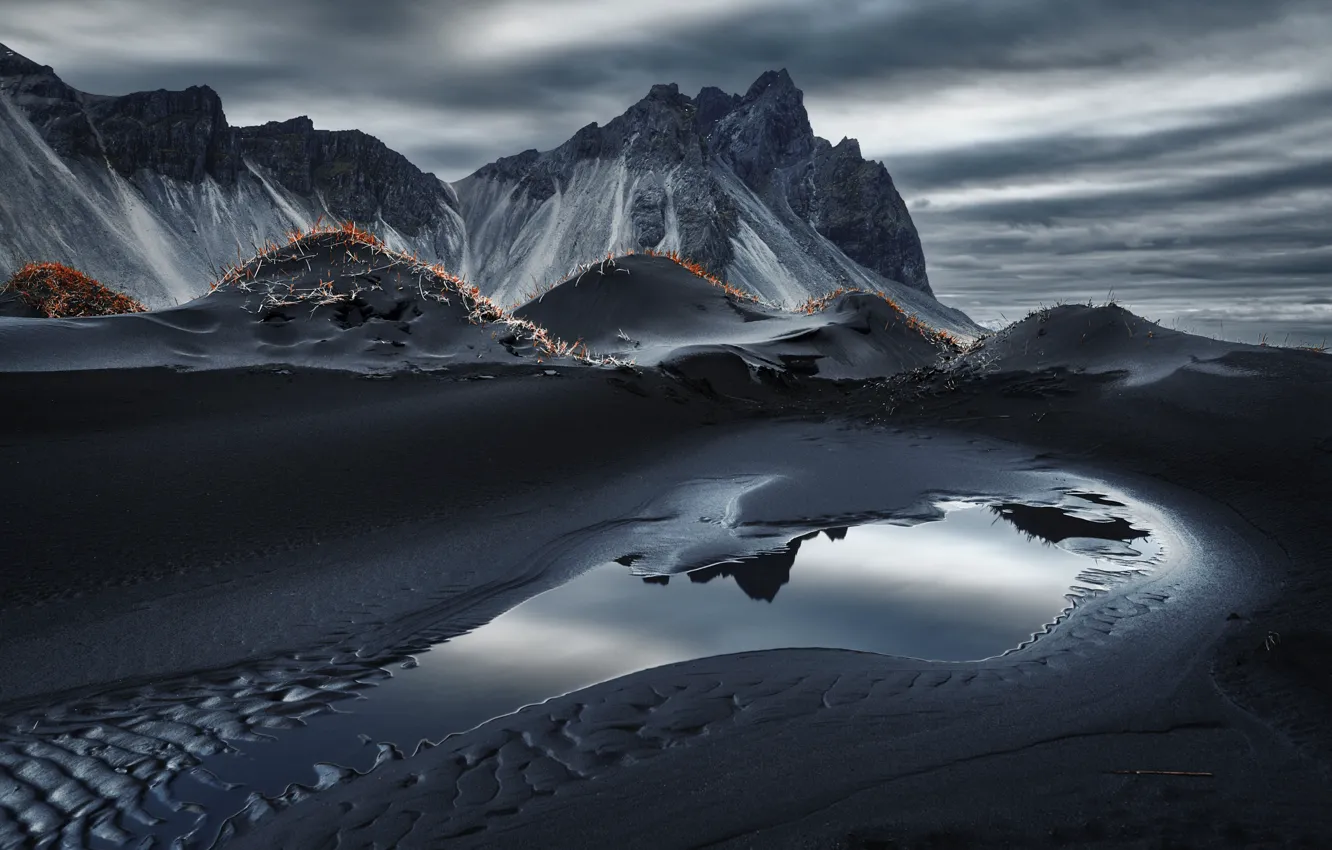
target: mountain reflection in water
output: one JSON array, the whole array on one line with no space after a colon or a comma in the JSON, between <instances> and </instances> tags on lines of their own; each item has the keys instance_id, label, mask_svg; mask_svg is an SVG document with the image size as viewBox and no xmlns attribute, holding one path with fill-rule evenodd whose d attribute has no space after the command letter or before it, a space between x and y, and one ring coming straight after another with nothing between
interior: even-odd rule
<instances>
[{"instance_id":1,"label":"mountain reflection in water","mask_svg":"<svg viewBox=\"0 0 1332 850\"><path fill-rule=\"evenodd\" d=\"M1136 527L1125 517L1099 513L1085 516L1086 509L1013 503L990 505L989 511L1010 524L1030 541L1039 540L1052 546L1075 539L1105 541L1126 544L1150 538L1150 531ZM823 535L831 542L846 540L850 529L845 526L798 536L782 548L692 570L686 573L691 583L706 584L716 579L731 579L750 599L773 602L781 588L789 583L803 543ZM1072 491L1068 495L1100 507L1126 507L1121 503L1095 493ZM669 586L671 575L650 575L641 577L645 584ZM641 557L635 554L615 559L622 565L631 566ZM953 511L965 506L955 503Z\"/></svg>"},{"instance_id":2,"label":"mountain reflection in water","mask_svg":"<svg viewBox=\"0 0 1332 850\"><path fill-rule=\"evenodd\" d=\"M1126 519L1119 517L1086 519L1061 508L1008 503L990 507L991 511L1010 523L1029 539L1040 539L1052 545L1074 538L1084 538L1128 543L1149 537L1150 531L1136 528Z\"/></svg>"},{"instance_id":3,"label":"mountain reflection in water","mask_svg":"<svg viewBox=\"0 0 1332 850\"><path fill-rule=\"evenodd\" d=\"M393 742L407 752L421 739L437 740L527 705L640 670L713 655L787 647L822 647L948 661L974 660L998 655L1025 642L1068 607L1071 587L1107 580L1118 572L1128 582L1160 554L1124 508L1103 497L1070 492L1068 509L1010 504L940 503L940 518L912 525L872 524L807 533L772 552L715 564L680 575L634 575L647 558L636 552L595 567L560 586L534 596L483 625L419 654L414 669L394 669L392 678L294 729L269 729L270 741L234 741L234 749L206 758L205 767L230 787L193 782L184 793L213 812L233 810L248 793L279 794L292 782L315 783L318 761L366 771L381 752L372 742ZM174 821L153 829L167 843ZM1107 542L1101 549L1088 545L1090 535ZM1002 527L1000 517L1028 538Z\"/></svg>"},{"instance_id":4,"label":"mountain reflection in water","mask_svg":"<svg viewBox=\"0 0 1332 850\"><path fill-rule=\"evenodd\" d=\"M837 541L846 539L849 528L839 527L811 533L798 537L781 549L773 552L762 553L733 561L693 570L686 574L692 583L705 584L717 578L731 578L751 599L772 602L782 586L790 582L790 574L798 555L801 543L823 534L830 541ZM670 576L643 576L644 583L666 586L670 581Z\"/></svg>"}]
</instances>

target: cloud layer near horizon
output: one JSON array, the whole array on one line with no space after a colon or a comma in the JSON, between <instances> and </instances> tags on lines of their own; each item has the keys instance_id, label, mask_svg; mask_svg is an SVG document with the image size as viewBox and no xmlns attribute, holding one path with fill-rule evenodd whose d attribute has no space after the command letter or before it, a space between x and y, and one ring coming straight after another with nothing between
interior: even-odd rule
<instances>
[{"instance_id":1,"label":"cloud layer near horizon","mask_svg":"<svg viewBox=\"0 0 1332 850\"><path fill-rule=\"evenodd\" d=\"M308 113L321 128L362 128L446 179L457 179L498 156L556 146L589 121L606 122L659 82L676 82L690 94L707 84L742 92L764 69L786 67L803 90L816 132L828 138L856 137L866 156L888 164L920 228L936 293L982 320L1012 318L1038 303L1116 296L1170 325L1253 341L1261 331L1312 338L1332 327L1332 88L1332 10L1324 0L1083 0L1075 5L1061 0L681 0L667 13L606 0L384 0L372 6L340 0L238 0L223 7L198 0L8 0L0 10L0 40L87 91L112 94L206 83L222 93L229 120L243 125Z\"/></svg>"}]
</instances>

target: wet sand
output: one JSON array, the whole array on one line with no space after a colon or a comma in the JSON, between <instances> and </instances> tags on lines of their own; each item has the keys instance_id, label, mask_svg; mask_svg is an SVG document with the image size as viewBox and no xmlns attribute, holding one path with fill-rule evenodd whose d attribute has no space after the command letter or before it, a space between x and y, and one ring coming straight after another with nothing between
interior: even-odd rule
<instances>
[{"instance_id":1,"label":"wet sand","mask_svg":"<svg viewBox=\"0 0 1332 850\"><path fill-rule=\"evenodd\" d=\"M11 725L35 721L27 744L12 728L0 758L0 844L53 828L82 836L147 793L156 765L111 768L131 740L72 757L41 723L77 730L88 715L161 705L161 720L130 732L177 749L147 749L146 760L204 750L273 711L252 704L332 705L341 669L463 631L592 565L635 551L668 574L877 511L909 515L943 492L1022 497L1038 478L1064 474L1102 479L1154 509L1171 560L1140 587L1089 597L1039 641L997 660L944 664L833 650L774 650L686 662L623 677L493 721L421 752L392 754L367 776L329 773L324 789L257 803L230 824L228 847L429 846L447 836L457 846L999 847L1318 846L1332 830L1324 805L1329 789L1329 561L1323 492L1332 475L1332 361L1317 353L1228 345L1169 333L1115 308L1065 308L1028 319L974 351L889 367L854 382L819 376L819 356L791 361L672 330L679 352L635 371L545 362L499 349L479 366L444 371L317 369L266 362L225 369L3 370L0 393L19 401L0 424L5 554L0 621L0 710ZM170 713L190 692L214 713ZM46 346L69 345L75 331L56 330ZM2 340L45 334L27 324Z\"/></svg>"}]
</instances>

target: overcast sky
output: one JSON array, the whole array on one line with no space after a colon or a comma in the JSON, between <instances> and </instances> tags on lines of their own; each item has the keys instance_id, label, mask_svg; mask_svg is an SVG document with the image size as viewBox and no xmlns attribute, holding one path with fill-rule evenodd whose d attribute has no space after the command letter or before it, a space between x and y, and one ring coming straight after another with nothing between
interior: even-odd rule
<instances>
[{"instance_id":1,"label":"overcast sky","mask_svg":"<svg viewBox=\"0 0 1332 850\"><path fill-rule=\"evenodd\" d=\"M56 70L78 89L106 94L207 83L221 93L229 121L243 125L307 114L322 128L362 128L444 179L457 179L498 156L557 145L589 121L607 122L659 82L676 82L690 95L706 84L741 92L765 69L786 67L803 92L815 131L828 139L858 138L866 156L886 162L920 228L935 293L983 320L1016 317L1037 303L1116 297L1165 324L1244 339L1332 335L1332 4L1327 0L681 0L659 5L616 0L308 0L213 2L191 0L2 0L0 42Z\"/></svg>"}]
</instances>

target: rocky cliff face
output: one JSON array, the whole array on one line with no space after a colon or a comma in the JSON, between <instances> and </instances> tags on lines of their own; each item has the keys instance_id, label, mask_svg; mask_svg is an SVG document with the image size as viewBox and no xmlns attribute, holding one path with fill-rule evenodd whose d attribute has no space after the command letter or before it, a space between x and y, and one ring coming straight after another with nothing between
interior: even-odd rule
<instances>
[{"instance_id":1,"label":"rocky cliff face","mask_svg":"<svg viewBox=\"0 0 1332 850\"><path fill-rule=\"evenodd\" d=\"M317 131L309 118L303 116L283 122L271 122L261 126L237 128L234 133L234 149L239 159L264 166L286 190L302 195L322 197L332 213L340 218L369 222L379 218L402 233L416 234L445 223L442 207L454 208L457 202L449 186L430 174L424 173L374 137L359 131Z\"/></svg>"},{"instance_id":2,"label":"rocky cliff face","mask_svg":"<svg viewBox=\"0 0 1332 850\"><path fill-rule=\"evenodd\" d=\"M317 131L307 116L253 127L229 127L218 94L205 85L178 91L157 90L113 97L84 94L61 82L50 67L40 66L0 46L0 91L10 95L56 153L69 157L101 156L125 179L143 171L196 185L210 178L223 187L233 186L246 172L245 162L264 168L284 189L301 196L323 195L331 214L369 223L379 217L396 229L409 233L440 224L439 204L454 205L454 198L447 184L422 171L374 137L359 131Z\"/></svg>"},{"instance_id":3,"label":"rocky cliff face","mask_svg":"<svg viewBox=\"0 0 1332 850\"><path fill-rule=\"evenodd\" d=\"M727 112L714 107L715 118L705 138L711 151L731 168L741 180L775 209L784 205L859 264L879 274L925 292L930 292L922 246L905 204L882 163L864 161L857 140L844 138L836 147L813 134L803 102L803 96L785 70L764 73Z\"/></svg>"},{"instance_id":4,"label":"rocky cliff face","mask_svg":"<svg viewBox=\"0 0 1332 850\"><path fill-rule=\"evenodd\" d=\"M49 66L42 66L0 45L0 94L7 95L29 120L54 151L64 157L98 156L101 152L100 145L80 102L80 93L60 80Z\"/></svg>"},{"instance_id":5,"label":"rocky cliff face","mask_svg":"<svg viewBox=\"0 0 1332 850\"><path fill-rule=\"evenodd\" d=\"M142 169L176 180L199 183L209 176L219 177L226 186L235 182L238 164L232 133L226 122L220 99L211 88L195 86L178 92L164 91L139 92L119 97L102 97L77 94L75 103L81 107L88 139L70 139L81 150L97 147L106 160L122 177L131 178Z\"/></svg>"},{"instance_id":6,"label":"rocky cliff face","mask_svg":"<svg viewBox=\"0 0 1332 850\"><path fill-rule=\"evenodd\" d=\"M504 303L518 302L599 255L633 249L677 250L771 301L794 303L843 285L889 291L909 308L953 320L931 297L921 246L907 210L882 164L864 161L854 139L834 145L814 135L799 91L785 71L766 72L741 96L706 87L691 99L673 84L654 86L646 97L603 126L590 123L553 151L530 150L498 160L450 187L364 132L317 130L306 116L249 128L228 125L219 96L207 86L108 97L78 92L57 77L55 71L0 47L0 234L0 273L33 258L70 263L156 307L200 295L220 264L322 216L356 221L377 231L394 247L442 261Z\"/></svg>"},{"instance_id":7,"label":"rocky cliff face","mask_svg":"<svg viewBox=\"0 0 1332 850\"><path fill-rule=\"evenodd\" d=\"M905 206L884 166L864 160L854 139L834 145L814 135L800 93L785 70L764 73L743 96L705 87L694 99L680 93L675 85L655 85L645 98L605 125L589 124L560 147L543 153L532 150L487 165L456 185L469 233L467 269L474 279L509 281L529 288L600 252L647 248L680 251L772 300L792 302L840 286L884 287L889 281L928 296L930 292L920 241ZM500 285L499 296L516 298L521 289Z\"/></svg>"},{"instance_id":8,"label":"rocky cliff face","mask_svg":"<svg viewBox=\"0 0 1332 850\"><path fill-rule=\"evenodd\" d=\"M759 189L767 186L778 172L807 164L816 147L816 139L803 104L803 95L794 85L786 70L764 72L732 109L717 118L706 138L710 150L752 188Z\"/></svg>"},{"instance_id":9,"label":"rocky cliff face","mask_svg":"<svg viewBox=\"0 0 1332 850\"><path fill-rule=\"evenodd\" d=\"M0 217L21 220L0 239L0 262L9 265L29 256L73 261L156 305L202 292L217 264L292 229L308 226L319 216L359 221L379 231L393 244L456 264L460 262L463 233L453 189L362 131L317 131L306 117L254 127L229 127L218 94L204 85L174 92L162 90L112 97L83 93L62 82L54 72L0 46L0 98L31 125L9 127L7 152L13 162L25 162L29 176L49 170L44 178L24 182L21 175L10 175L10 190L0 201ZM48 228L29 226L36 207L46 208L54 220ZM43 155L42 146L58 156L58 163ZM42 198L42 183L57 187Z\"/></svg>"},{"instance_id":10,"label":"rocky cliff face","mask_svg":"<svg viewBox=\"0 0 1332 850\"><path fill-rule=\"evenodd\" d=\"M712 268L724 268L733 257L729 239L734 229L736 209L719 184L707 174L707 150L697 132L697 105L673 84L654 86L647 96L604 127L594 123L582 128L566 143L546 154L530 150L485 166L458 185L470 231L474 223L482 225L493 211L487 207L496 186L504 187L505 205L516 201L540 217L542 205L559 195L560 206L567 209L566 199L581 205L585 198L569 197L570 186L590 183L612 194L586 197L587 204L619 213L605 224L615 235L614 245L607 241L608 233L598 232L588 250L570 251L566 264L553 266L561 272L572 264L612 250L655 248L687 249L692 257ZM586 179L605 163L621 163L630 187L614 176L610 181ZM484 253L489 248L484 239L471 254ZM501 240L514 232L511 227L494 234ZM592 212L593 221L606 217ZM537 270L528 268L530 276L538 276Z\"/></svg>"}]
</instances>

